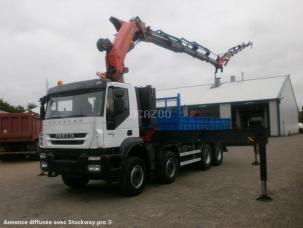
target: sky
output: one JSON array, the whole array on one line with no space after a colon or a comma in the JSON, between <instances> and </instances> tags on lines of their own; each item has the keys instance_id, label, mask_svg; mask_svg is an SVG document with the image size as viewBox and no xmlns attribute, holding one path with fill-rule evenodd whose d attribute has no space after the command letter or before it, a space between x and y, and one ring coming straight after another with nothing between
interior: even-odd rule
<instances>
[{"instance_id":1,"label":"sky","mask_svg":"<svg viewBox=\"0 0 303 228\"><path fill-rule=\"evenodd\" d=\"M98 51L96 47L96 41L100 38L108 38L112 40L116 32L114 27L109 21L109 16L114 16L123 20L128 20L133 17L137 16L154 30L160 29L170 34L200 43L215 53L223 53L230 48L243 42L253 41L253 49L247 48L232 58L223 73L218 74L222 81L229 81L230 76L234 75L240 80L242 71L245 79L285 75L290 74L298 105L303 107L303 29L303 21L301 17L303 6L303 1L297 0L254 0L215 0L211 1L199 0L175 1L113 0L107 1L95 0L0 0L0 97L15 105L25 105L30 102L38 103L39 98L46 94L46 81L51 86L55 86L58 79L66 83L97 78L96 72L105 72L105 54ZM125 74L125 81L137 86L152 85L157 89L161 89L199 84L208 84L213 82L214 74L214 67L210 64L194 59L188 55L172 52L149 43L141 42L127 56L125 64L129 69L129 73Z\"/></svg>"}]
</instances>

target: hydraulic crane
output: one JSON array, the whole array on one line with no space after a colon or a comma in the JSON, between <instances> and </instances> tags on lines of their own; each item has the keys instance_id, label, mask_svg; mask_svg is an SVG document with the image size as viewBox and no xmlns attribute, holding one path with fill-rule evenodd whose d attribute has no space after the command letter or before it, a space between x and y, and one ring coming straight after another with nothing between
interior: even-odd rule
<instances>
[{"instance_id":1,"label":"hydraulic crane","mask_svg":"<svg viewBox=\"0 0 303 228\"><path fill-rule=\"evenodd\" d=\"M160 30L153 30L143 22L141 21L139 17L136 17L127 22L111 16L110 20L117 30L117 34L113 42L113 43L108 39L99 39L97 42L97 47L99 51L106 51L106 70L105 74L98 75L108 78L112 81L123 82L123 75L129 71L124 65L124 61L128 52L133 49L136 44L141 41L149 42L172 51L180 53L185 53L202 61L205 61L211 64L215 67L215 74L219 70L223 71L223 67L227 64L232 56L249 46L252 46L252 42L244 43L241 44L229 49L228 51L221 55L218 55L210 51L209 49L194 41L192 42L187 40L187 39L175 37Z\"/></svg>"},{"instance_id":2,"label":"hydraulic crane","mask_svg":"<svg viewBox=\"0 0 303 228\"><path fill-rule=\"evenodd\" d=\"M232 56L251 44L250 42L232 48L222 55L217 55L198 43L175 37L159 30L155 31L146 26L138 17L126 22L113 18L109 18L118 32L113 42L107 39L101 39L97 42L97 46L100 51L106 51L106 74L99 74L100 79L96 79L63 84L62 81L55 87L49 89L46 95L40 99L41 105L42 132L39 136L40 156L40 167L51 177L61 175L63 181L68 187L75 188L83 187L91 180L106 180L110 182L119 182L121 191L127 196L140 194L148 181L148 177L155 176L161 183L168 184L175 180L179 167L194 164L202 170L221 165L223 161L223 154L227 146L251 146L258 147L260 152L260 166L262 186L262 194L259 199L265 201L272 200L267 195L266 182L267 178L266 157L267 129L231 129L231 119L210 117L206 118L186 116L181 113L181 107L180 96L174 97L156 98L156 90L151 86L136 87L127 83L123 83L123 74L128 71L124 64L127 53L140 41L149 42L172 51L187 54L202 61L210 63L218 70L222 70ZM164 102L164 107L156 107L156 101ZM175 107L166 104L171 102L176 102Z\"/></svg>"}]
</instances>

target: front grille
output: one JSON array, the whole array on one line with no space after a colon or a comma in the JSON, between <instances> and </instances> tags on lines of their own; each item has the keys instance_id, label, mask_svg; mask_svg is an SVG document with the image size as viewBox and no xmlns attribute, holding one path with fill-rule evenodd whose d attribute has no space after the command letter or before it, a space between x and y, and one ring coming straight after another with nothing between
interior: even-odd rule
<instances>
[{"instance_id":1,"label":"front grille","mask_svg":"<svg viewBox=\"0 0 303 228\"><path fill-rule=\"evenodd\" d=\"M72 134L74 138L85 138L87 134L88 133L64 133L60 135L66 135L64 134L68 135ZM49 134L49 137L52 139L56 139L57 138L57 134Z\"/></svg>"},{"instance_id":2,"label":"front grille","mask_svg":"<svg viewBox=\"0 0 303 228\"><path fill-rule=\"evenodd\" d=\"M80 145L84 144L84 140L53 140L50 142L54 145Z\"/></svg>"}]
</instances>

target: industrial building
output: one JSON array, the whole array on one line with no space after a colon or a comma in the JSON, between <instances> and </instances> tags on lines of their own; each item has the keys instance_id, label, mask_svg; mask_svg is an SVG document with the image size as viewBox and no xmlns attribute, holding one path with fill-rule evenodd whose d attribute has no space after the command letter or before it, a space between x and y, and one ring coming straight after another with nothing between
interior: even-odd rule
<instances>
[{"instance_id":1,"label":"industrial building","mask_svg":"<svg viewBox=\"0 0 303 228\"><path fill-rule=\"evenodd\" d=\"M181 93L181 103L184 115L195 116L206 116L211 117L232 118L232 129L239 129L256 126L261 126L267 128L270 136L283 136L298 133L298 107L291 81L289 75L282 76L241 80L236 80L235 76L231 76L229 82L220 83L218 79L214 86L210 84L168 89L157 91L157 97L175 96L176 94Z\"/></svg>"}]
</instances>

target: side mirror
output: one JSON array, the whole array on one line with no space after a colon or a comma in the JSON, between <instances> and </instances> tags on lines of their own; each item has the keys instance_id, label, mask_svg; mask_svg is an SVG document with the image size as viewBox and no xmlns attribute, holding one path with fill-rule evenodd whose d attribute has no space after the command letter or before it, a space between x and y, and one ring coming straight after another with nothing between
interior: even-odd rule
<instances>
[{"instance_id":1,"label":"side mirror","mask_svg":"<svg viewBox=\"0 0 303 228\"><path fill-rule=\"evenodd\" d=\"M44 105L41 105L40 108L40 119L43 120L45 119L45 109Z\"/></svg>"},{"instance_id":2,"label":"side mirror","mask_svg":"<svg viewBox=\"0 0 303 228\"><path fill-rule=\"evenodd\" d=\"M41 99L40 97L40 105L41 103L40 110L40 119L43 120L45 119L45 111L46 97L42 97Z\"/></svg>"}]
</instances>

